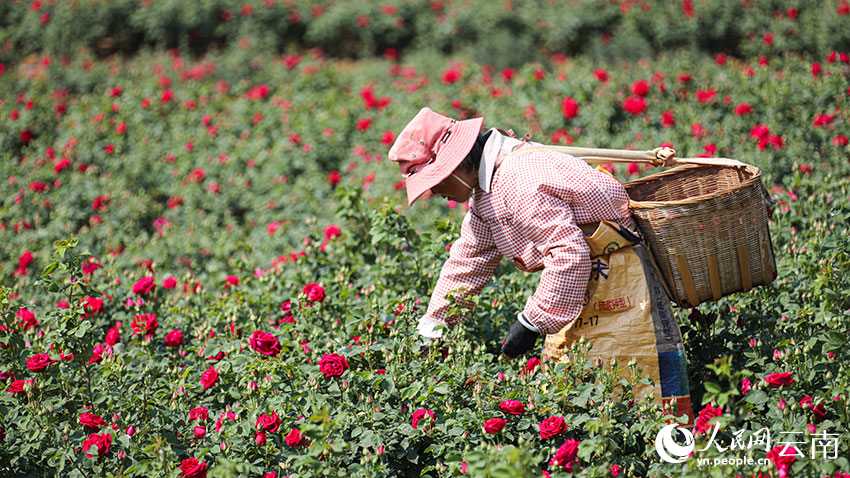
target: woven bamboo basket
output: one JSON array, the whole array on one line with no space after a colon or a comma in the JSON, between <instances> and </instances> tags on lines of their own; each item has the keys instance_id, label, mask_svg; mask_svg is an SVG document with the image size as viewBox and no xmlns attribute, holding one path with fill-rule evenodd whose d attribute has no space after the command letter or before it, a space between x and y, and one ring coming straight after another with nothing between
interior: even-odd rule
<instances>
[{"instance_id":1,"label":"woven bamboo basket","mask_svg":"<svg viewBox=\"0 0 850 478\"><path fill-rule=\"evenodd\" d=\"M747 291L755 286L769 284L777 275L771 239L769 234L767 193L761 181L760 171L755 167L729 158L675 158L675 151L669 148L658 148L648 151L639 151L547 145L536 145L518 151L553 150L570 154L591 164L611 162L635 162L676 167L624 184L630 198L630 210L668 288L669 297L680 307L692 307L736 292Z\"/></svg>"},{"instance_id":2,"label":"woven bamboo basket","mask_svg":"<svg viewBox=\"0 0 850 478\"><path fill-rule=\"evenodd\" d=\"M736 292L747 291L756 286L770 283L776 276L775 259L768 227L769 209L766 200L767 193L761 181L760 170L752 166L718 166L689 164L664 171L624 184L631 200L630 208L668 286L671 297L680 307L692 307Z\"/></svg>"}]
</instances>

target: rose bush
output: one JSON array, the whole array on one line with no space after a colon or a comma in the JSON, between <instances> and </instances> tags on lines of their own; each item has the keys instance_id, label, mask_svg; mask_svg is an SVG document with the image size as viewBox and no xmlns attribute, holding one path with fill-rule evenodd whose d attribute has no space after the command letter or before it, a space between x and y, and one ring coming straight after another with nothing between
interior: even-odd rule
<instances>
[{"instance_id":1,"label":"rose bush","mask_svg":"<svg viewBox=\"0 0 850 478\"><path fill-rule=\"evenodd\" d=\"M586 345L575 344L569 365L502 358L497 344L539 279L502 263L470 319L448 332L441 346L421 351L414 331L468 206L425 199L413 209L403 208L399 171L384 159L404 123L423 105L460 118L484 115L486 125L511 128L540 142L639 149L670 143L683 155L730 156L761 167L772 210L770 229L779 275L773 284L677 313L687 348L697 450L711 440L726 446L736 430L769 430L775 442L791 431L808 444L823 434L845 436L848 429L847 335L850 330L850 242L848 196L848 66L836 2L802 2L794 19L781 1L765 16L763 8L693 2L693 16L684 15L684 1L650 7L680 14L648 34L673 41L729 34L740 51L706 55L671 50L662 56L618 64L565 54L580 35L572 27L540 26L549 50L538 62L520 62L512 68L410 51L358 63L338 62L320 50L267 54L245 26L267 22L342 49L341 34L381 44L392 18L433 26L435 16L446 15L437 40L484 30L495 18L465 14L457 3L438 2L440 11L416 19L431 3L399 2L391 15L358 3L249 6L203 1L203 15L192 20L173 13L174 2L153 2L149 10L116 1L100 8L139 8L133 28L156 30L161 18L173 19L176 32L189 21L199 37L225 36L236 44L200 57L178 51L140 53L135 59L99 58L84 49L69 59L43 52L27 57L19 41L39 35L12 36L0 56L0 335L0 475L79 476L422 476L542 476L747 476L770 473L819 478L850 472L846 439L838 442L837 458L802 456L750 467L698 467L695 458L768 457L768 448L722 453L712 446L680 464L660 462L653 442L659 429L673 418L630 392L647 374L624 365L613 371L582 359ZM603 57L648 48L632 30L646 22L639 3L620 2L580 14L588 49ZM6 29L68 35L72 9L63 2L0 3ZM609 166L623 182L653 172L637 163ZM513 16L522 24L559 17L537 6ZM767 29L774 30L770 46L761 41ZM717 30L700 28L716 18ZM304 19L288 24L294 10Z\"/></svg>"}]
</instances>

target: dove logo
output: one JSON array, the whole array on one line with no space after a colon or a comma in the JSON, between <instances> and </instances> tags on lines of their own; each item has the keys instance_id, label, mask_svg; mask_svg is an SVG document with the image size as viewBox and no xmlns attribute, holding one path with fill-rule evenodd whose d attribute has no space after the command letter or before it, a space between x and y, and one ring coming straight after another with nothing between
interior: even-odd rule
<instances>
[{"instance_id":1,"label":"dove logo","mask_svg":"<svg viewBox=\"0 0 850 478\"><path fill-rule=\"evenodd\" d=\"M688 457L695 447L695 443L693 435L688 429L677 429L685 436L685 445L680 445L674 441L673 432L676 428L678 424L674 423L666 426L659 431L655 443L657 452L663 461L670 463L682 463Z\"/></svg>"}]
</instances>

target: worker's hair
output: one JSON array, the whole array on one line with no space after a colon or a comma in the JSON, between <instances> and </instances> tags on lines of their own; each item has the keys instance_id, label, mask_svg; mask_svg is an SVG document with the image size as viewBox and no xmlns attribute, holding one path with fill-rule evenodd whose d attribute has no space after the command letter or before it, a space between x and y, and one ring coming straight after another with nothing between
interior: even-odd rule
<instances>
[{"instance_id":1,"label":"worker's hair","mask_svg":"<svg viewBox=\"0 0 850 478\"><path fill-rule=\"evenodd\" d=\"M485 144L490 135L490 131L485 132L479 132L478 136L471 150L459 165L458 168L462 171L470 173L478 171Z\"/></svg>"}]
</instances>

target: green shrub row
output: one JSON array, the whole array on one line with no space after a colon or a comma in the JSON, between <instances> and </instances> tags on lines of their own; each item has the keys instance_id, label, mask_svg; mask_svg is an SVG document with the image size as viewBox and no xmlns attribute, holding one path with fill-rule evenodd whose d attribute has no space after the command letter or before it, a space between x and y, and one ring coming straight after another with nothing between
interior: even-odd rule
<instances>
[{"instance_id":1,"label":"green shrub row","mask_svg":"<svg viewBox=\"0 0 850 478\"><path fill-rule=\"evenodd\" d=\"M133 53L142 48L177 48L187 53L240 44L258 51L277 52L316 47L335 57L364 57L382 55L393 49L399 55L426 48L449 54L467 53L480 62L516 67L528 60L545 58L554 53L569 55L586 54L598 59L651 57L674 48L747 57L783 52L820 56L850 50L850 8L846 0L785 0L720 2L705 0L654 2L627 0L579 0L565 3L540 0L493 2L485 0L389 0L385 2L316 0L298 1L168 0L147 1L129 0L48 2L37 0L29 2L3 2L0 6L0 62L15 62L33 52L73 57L79 47L89 47L103 55L115 52Z\"/></svg>"}]
</instances>

